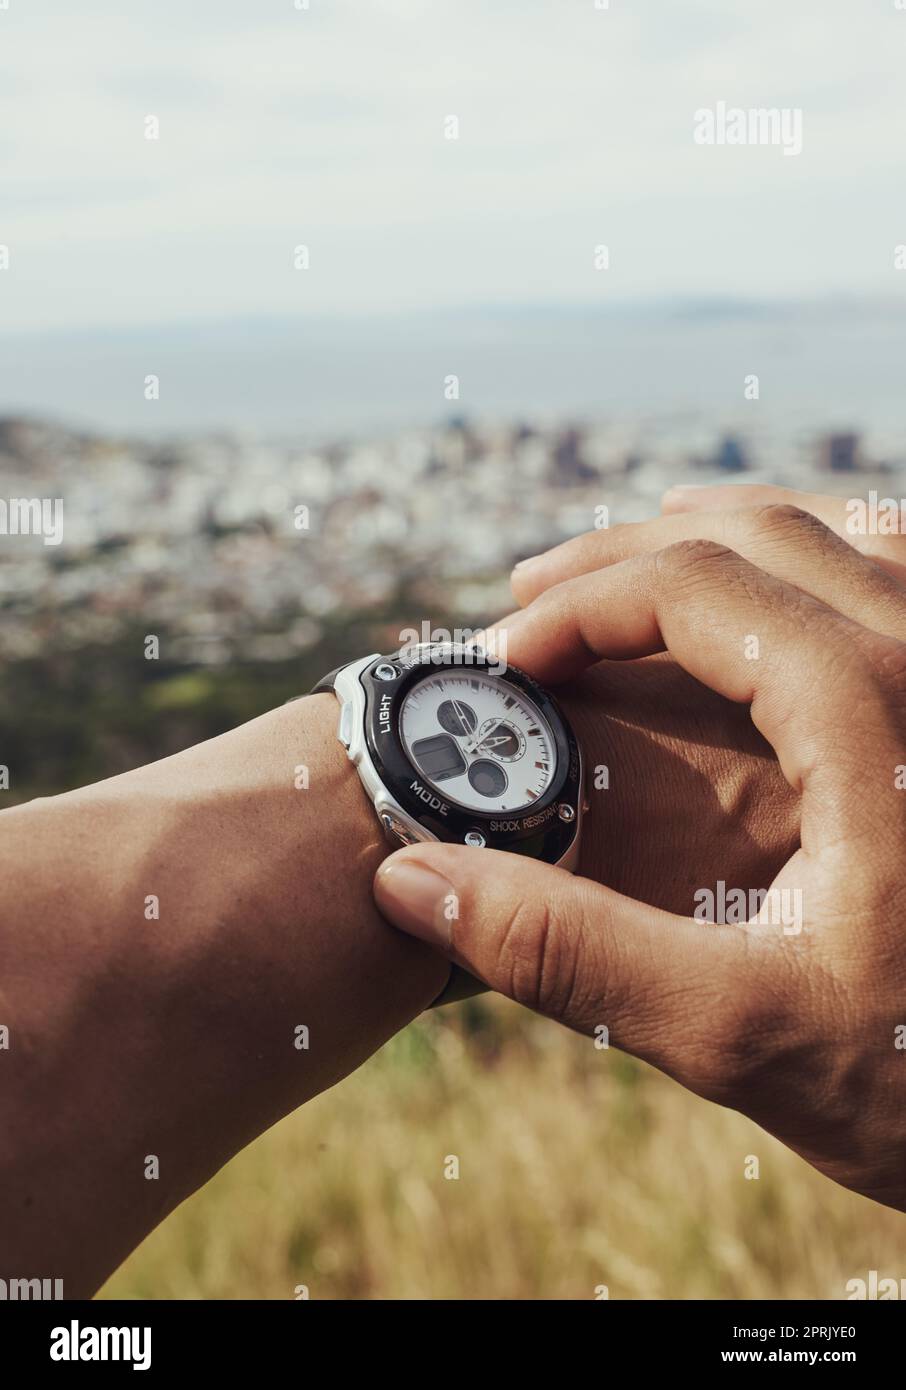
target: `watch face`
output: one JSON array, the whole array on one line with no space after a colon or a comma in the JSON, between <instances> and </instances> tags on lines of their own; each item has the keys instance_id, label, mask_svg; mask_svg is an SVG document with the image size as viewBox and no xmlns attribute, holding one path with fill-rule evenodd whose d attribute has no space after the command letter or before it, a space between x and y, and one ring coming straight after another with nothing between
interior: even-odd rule
<instances>
[{"instance_id":1,"label":"watch face","mask_svg":"<svg viewBox=\"0 0 906 1390\"><path fill-rule=\"evenodd\" d=\"M408 756L426 781L445 799L473 810L487 812L513 812L527 809L545 793L556 774L556 741L549 724L531 699L518 688L499 677L482 672L447 668L433 671L412 687L401 706L400 734Z\"/></svg>"}]
</instances>

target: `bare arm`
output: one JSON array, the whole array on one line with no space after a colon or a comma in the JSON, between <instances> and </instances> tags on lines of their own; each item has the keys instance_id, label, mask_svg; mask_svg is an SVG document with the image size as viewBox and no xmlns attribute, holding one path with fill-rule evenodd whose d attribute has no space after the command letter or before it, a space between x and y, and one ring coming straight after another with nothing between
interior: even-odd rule
<instances>
[{"instance_id":1,"label":"bare arm","mask_svg":"<svg viewBox=\"0 0 906 1390\"><path fill-rule=\"evenodd\" d=\"M371 810L336 738L336 702L326 694L286 706L177 756L82 790L10 810L0 815L0 1024L8 1027L8 1049L0 1051L0 1254L4 1269L21 1276L62 1277L67 1296L89 1296L162 1218L245 1144L289 1111L346 1075L431 1002L445 984L450 966L433 952L386 927L372 905L371 877L385 851ZM295 768L308 766L309 789L295 789ZM296 1047L299 1024L309 1029L308 1048ZM147 1178L150 1155L158 1158L159 1178Z\"/></svg>"}]
</instances>

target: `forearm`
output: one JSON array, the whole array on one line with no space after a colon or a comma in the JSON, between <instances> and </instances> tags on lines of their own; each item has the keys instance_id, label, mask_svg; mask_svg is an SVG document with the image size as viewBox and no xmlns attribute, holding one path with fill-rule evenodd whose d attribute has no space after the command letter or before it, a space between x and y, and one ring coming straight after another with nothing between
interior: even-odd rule
<instances>
[{"instance_id":1,"label":"forearm","mask_svg":"<svg viewBox=\"0 0 906 1390\"><path fill-rule=\"evenodd\" d=\"M162 1217L259 1132L351 1070L433 1000L447 979L448 964L384 924L371 903L371 876L385 851L376 820L335 737L336 703L320 695L285 707L180 755L92 787L3 813L0 867L7 890L0 918L0 1023L9 1027L9 1049L0 1053L0 1249L5 1267L29 1276L62 1277L70 1295L89 1294ZM298 766L308 767L308 789L296 787ZM149 1155L159 1160L159 1178L147 1177Z\"/></svg>"}]
</instances>

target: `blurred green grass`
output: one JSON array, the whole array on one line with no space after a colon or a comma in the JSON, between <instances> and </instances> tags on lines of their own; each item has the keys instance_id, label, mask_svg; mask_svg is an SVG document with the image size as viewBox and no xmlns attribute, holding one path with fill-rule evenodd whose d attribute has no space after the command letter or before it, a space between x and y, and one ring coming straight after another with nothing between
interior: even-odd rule
<instances>
[{"instance_id":1,"label":"blurred green grass","mask_svg":"<svg viewBox=\"0 0 906 1390\"><path fill-rule=\"evenodd\" d=\"M844 1299L846 1282L874 1267L899 1277L906 1266L906 1218L833 1185L743 1117L693 1097L651 1069L498 999L481 999L421 1017L346 1081L280 1123L235 1159L161 1226L108 1282L101 1298L292 1299L301 1284L313 1299L593 1299L602 1284L613 1298ZM749 1154L759 1157L760 1178L743 1175ZM443 1176L449 1155L459 1158L459 1179Z\"/></svg>"}]
</instances>

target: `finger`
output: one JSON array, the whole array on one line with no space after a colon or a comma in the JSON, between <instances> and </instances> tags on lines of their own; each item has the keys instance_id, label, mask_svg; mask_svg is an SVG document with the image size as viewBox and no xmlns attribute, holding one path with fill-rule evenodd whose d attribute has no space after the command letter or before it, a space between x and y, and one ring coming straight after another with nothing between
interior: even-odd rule
<instances>
[{"instance_id":1,"label":"finger","mask_svg":"<svg viewBox=\"0 0 906 1390\"><path fill-rule=\"evenodd\" d=\"M677 485L663 494L661 503L664 514L688 511L725 510L746 507L779 504L793 505L813 513L835 529L842 527L846 518L846 504L845 499L818 493L764 484L717 484L713 485Z\"/></svg>"},{"instance_id":2,"label":"finger","mask_svg":"<svg viewBox=\"0 0 906 1390\"><path fill-rule=\"evenodd\" d=\"M855 840L872 828L887 841L891 833L902 834L902 814L890 776L890 794L865 798L865 764L894 768L899 741L878 672L885 661L893 670L902 668L902 645L869 631L712 541L683 541L653 555L643 555L555 586L510 620L506 646L540 682L564 680L598 660L640 657L665 649L693 676L729 699L750 704L754 724L773 746L788 782L803 795L802 845L808 851L846 832Z\"/></svg>"},{"instance_id":3,"label":"finger","mask_svg":"<svg viewBox=\"0 0 906 1390\"><path fill-rule=\"evenodd\" d=\"M872 558L902 582L906 583L906 518L897 499L880 499L873 515L869 498L856 497L844 498L768 485L732 484L731 485L675 487L662 497L662 511L667 514L695 511L718 512L742 507L784 505L794 506L815 516L860 552Z\"/></svg>"},{"instance_id":4,"label":"finger","mask_svg":"<svg viewBox=\"0 0 906 1390\"><path fill-rule=\"evenodd\" d=\"M812 513L787 504L768 504L724 511L680 512L644 522L587 533L538 558L520 582L520 594L535 596L555 583L640 554L652 553L678 541L698 538L726 545L768 572L792 584L872 630L901 639L906 638L906 587L875 561L861 554Z\"/></svg>"},{"instance_id":5,"label":"finger","mask_svg":"<svg viewBox=\"0 0 906 1390\"><path fill-rule=\"evenodd\" d=\"M392 923L436 947L457 964L506 996L586 1034L607 1028L607 1039L671 1073L689 1085L699 1084L722 1037L721 1019L738 999L740 984L752 959L767 960L758 943L734 927L707 925L654 909L557 868L498 851L426 843L397 852L384 861L374 880L378 908Z\"/></svg>"}]
</instances>

